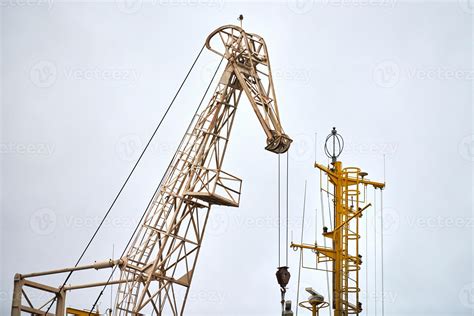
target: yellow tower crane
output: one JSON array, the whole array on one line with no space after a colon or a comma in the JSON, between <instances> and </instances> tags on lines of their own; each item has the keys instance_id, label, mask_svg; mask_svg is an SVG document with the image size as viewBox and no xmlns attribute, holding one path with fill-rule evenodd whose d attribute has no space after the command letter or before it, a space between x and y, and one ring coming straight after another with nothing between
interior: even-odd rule
<instances>
[{"instance_id":1,"label":"yellow tower crane","mask_svg":"<svg viewBox=\"0 0 474 316\"><path fill-rule=\"evenodd\" d=\"M331 133L326 139L325 152L332 162L328 167L317 163L313 166L326 175L328 187L324 190L322 180L320 188L332 196L332 200L334 212L333 217L334 227L330 231L327 226L323 228L323 237L329 239L331 246L326 247L315 244L302 244L291 243L291 247L295 250L310 250L316 254L318 263L332 263L332 307L335 316L359 315L362 311L362 304L360 298L361 289L359 281L362 259L360 252L360 241L361 237L360 220L363 214L371 205L365 198L366 187L370 186L376 189L383 189L385 184L367 179L368 174L357 167L344 167L342 163L338 158L342 152L344 145L342 137L338 133L334 127ZM313 316L318 315L319 310L329 306L319 294L311 289L306 290L312 295L308 301L298 302L299 306L312 311Z\"/></svg>"}]
</instances>

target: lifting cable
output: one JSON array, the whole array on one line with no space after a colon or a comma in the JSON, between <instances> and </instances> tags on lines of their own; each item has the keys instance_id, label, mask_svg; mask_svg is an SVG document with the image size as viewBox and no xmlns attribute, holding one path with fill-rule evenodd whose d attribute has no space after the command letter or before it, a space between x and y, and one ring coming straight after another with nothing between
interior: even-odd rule
<instances>
[{"instance_id":1,"label":"lifting cable","mask_svg":"<svg viewBox=\"0 0 474 316\"><path fill-rule=\"evenodd\" d=\"M195 118L198 114L198 112L217 74L224 59L224 57L222 57L208 85L193 116L181 141L173 157L170 161L167 170L170 168L178 153L179 147L180 149L185 140L187 135L192 128L192 124ZM124 256L128 248L132 241L134 236L138 230L149 208L152 203L155 196L165 179L166 173L165 173L162 178L156 190L152 196L149 202L147 207L143 213L131 237L127 243L122 253L121 258ZM106 283L100 292L93 305L90 311L93 311L107 287L110 285L110 282L117 268L117 264L110 274ZM198 54L201 54L202 50L201 48L201 52Z\"/></svg>"},{"instance_id":2,"label":"lifting cable","mask_svg":"<svg viewBox=\"0 0 474 316\"><path fill-rule=\"evenodd\" d=\"M285 240L286 244L285 249L285 266L288 267L289 262L288 257L289 259L289 151L286 151L286 192L285 209L286 207L285 214L286 212L285 221ZM281 267L281 224L282 226L281 219L281 162L280 155L278 155L278 267Z\"/></svg>"},{"instance_id":3,"label":"lifting cable","mask_svg":"<svg viewBox=\"0 0 474 316\"><path fill-rule=\"evenodd\" d=\"M299 301L300 287L301 275L301 271L303 264L303 250L304 249L300 248L300 254L298 270L297 292L296 307L296 316L298 316L299 306ZM303 208L302 222L301 237L300 242L301 246L303 244L304 236L305 222L306 202L307 182L305 179L304 191Z\"/></svg>"},{"instance_id":4,"label":"lifting cable","mask_svg":"<svg viewBox=\"0 0 474 316\"><path fill-rule=\"evenodd\" d=\"M384 282L384 226L383 215L384 211L383 200L383 189L381 189L380 194L380 202L381 224L381 275L382 297L382 316L384 316L385 307L384 306L385 301ZM383 158L383 172L384 184L385 182L386 170L385 155L384 153Z\"/></svg>"},{"instance_id":5,"label":"lifting cable","mask_svg":"<svg viewBox=\"0 0 474 316\"><path fill-rule=\"evenodd\" d=\"M73 267L77 267L83 258L104 223L121 194L135 170L145 153L154 138L175 101L190 74L201 55L204 49L205 45L203 45L191 66L187 73L185 77L167 108L165 112L151 136L133 167L108 209L92 236ZM64 288L71 277L74 271L70 271L67 276L65 280L59 289L60 292ZM56 300L56 296L51 302L45 314L47 314L55 302Z\"/></svg>"},{"instance_id":6,"label":"lifting cable","mask_svg":"<svg viewBox=\"0 0 474 316\"><path fill-rule=\"evenodd\" d=\"M377 315L377 206L376 193L376 189L374 189L374 275L374 282L374 308L375 316Z\"/></svg>"},{"instance_id":7,"label":"lifting cable","mask_svg":"<svg viewBox=\"0 0 474 316\"><path fill-rule=\"evenodd\" d=\"M289 241L288 237L289 227L289 149L287 152L286 177L286 265L288 268L289 246Z\"/></svg>"},{"instance_id":8,"label":"lifting cable","mask_svg":"<svg viewBox=\"0 0 474 316\"><path fill-rule=\"evenodd\" d=\"M281 169L281 163L280 154L278 154L278 267L281 267Z\"/></svg>"},{"instance_id":9,"label":"lifting cable","mask_svg":"<svg viewBox=\"0 0 474 316\"><path fill-rule=\"evenodd\" d=\"M381 299L382 311L382 316L384 316L384 302L385 298L384 287L384 231L383 210L383 191L381 188L380 195L380 214L381 220L380 218L381 224L380 222L381 228L381 287L382 295Z\"/></svg>"},{"instance_id":10,"label":"lifting cable","mask_svg":"<svg viewBox=\"0 0 474 316\"><path fill-rule=\"evenodd\" d=\"M365 267L366 287L366 305L365 309L366 311L366 315L369 315L369 267L368 262L369 264L368 235L368 224L369 226L368 217L366 213L365 220L365 246L366 256L365 263L366 269ZM367 187L365 187L366 194L365 192L364 197L366 200L367 198Z\"/></svg>"},{"instance_id":11,"label":"lifting cable","mask_svg":"<svg viewBox=\"0 0 474 316\"><path fill-rule=\"evenodd\" d=\"M318 223L317 212L317 206L315 209L315 226L314 224L315 230L314 229L315 237L315 245L317 245L317 241L318 237L317 232ZM315 147L315 149L314 147L315 153L314 162L317 163L317 132L315 132L315 144L314 142Z\"/></svg>"}]
</instances>

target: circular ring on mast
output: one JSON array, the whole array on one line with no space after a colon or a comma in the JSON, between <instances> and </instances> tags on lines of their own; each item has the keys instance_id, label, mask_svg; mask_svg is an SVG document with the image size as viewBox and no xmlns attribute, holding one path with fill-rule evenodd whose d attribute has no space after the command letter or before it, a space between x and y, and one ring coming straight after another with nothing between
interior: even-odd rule
<instances>
[{"instance_id":1,"label":"circular ring on mast","mask_svg":"<svg viewBox=\"0 0 474 316\"><path fill-rule=\"evenodd\" d=\"M341 135L337 133L337 131L335 127L334 126L331 132L327 137L326 139L324 148L326 156L332 160L332 163L336 163L337 159L341 154L344 148L344 140L342 136Z\"/></svg>"}]
</instances>

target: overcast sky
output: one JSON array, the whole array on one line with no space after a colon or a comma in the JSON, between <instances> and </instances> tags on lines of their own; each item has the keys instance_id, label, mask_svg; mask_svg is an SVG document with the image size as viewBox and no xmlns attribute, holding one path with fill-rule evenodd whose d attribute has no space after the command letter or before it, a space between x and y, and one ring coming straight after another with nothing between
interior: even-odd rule
<instances>
[{"instance_id":1,"label":"overcast sky","mask_svg":"<svg viewBox=\"0 0 474 316\"><path fill-rule=\"evenodd\" d=\"M297 242L300 236L304 181L308 182L305 242L314 243L315 208L320 215L319 173L312 167L315 155L322 164L328 162L322 153L323 139L335 125L347 142L342 158L345 165L360 166L373 179L388 182L384 195L384 295L381 291L380 264L375 292L375 260L381 264L380 250L373 252L375 236L380 247L380 228L374 227L374 219L380 224L380 195L375 207L368 211L369 253L362 251L369 270L369 284L365 282L365 266L362 272L362 297L369 314L374 314L376 300L380 315L381 297L385 297L385 315L472 315L474 311L472 181L474 138L472 128L472 24L474 4L466 1L406 2L395 0L332 0L288 2L240 3L217 0L139 0L124 2L104 1L2 0L1 14L2 120L1 129L2 193L0 237L0 315L9 315L14 274L73 266L141 151L208 34L221 25L233 23L242 12L245 30L265 37L272 64L283 129L295 140L290 152L290 228ZM244 179L240 209L214 207L191 290L186 315L267 316L279 314L279 291L274 275L277 264L277 156L264 150L265 136L247 100L240 102L224 170ZM206 50L144 159L82 263L91 263L121 252L178 143L220 58ZM325 273L303 270L301 288L311 286L327 296ZM71 293L67 305L89 309L98 292L94 290ZM296 300L297 252L289 252L292 277L288 297ZM97 281L106 278L106 272L76 273L70 283ZM41 279L55 287L63 281L62 276ZM100 304L101 311L109 307L110 292ZM304 263L311 265L314 259L308 253ZM45 297L33 295L35 302ZM318 235L322 225L318 218ZM314 151L315 133L318 145Z\"/></svg>"}]
</instances>

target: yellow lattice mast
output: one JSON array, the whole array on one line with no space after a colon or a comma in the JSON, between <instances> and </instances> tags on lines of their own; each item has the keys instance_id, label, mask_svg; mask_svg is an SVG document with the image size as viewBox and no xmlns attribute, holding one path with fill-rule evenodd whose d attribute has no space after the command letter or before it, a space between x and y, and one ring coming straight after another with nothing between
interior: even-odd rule
<instances>
[{"instance_id":1,"label":"yellow lattice mast","mask_svg":"<svg viewBox=\"0 0 474 316\"><path fill-rule=\"evenodd\" d=\"M298 244L292 243L291 247L297 250L309 249L316 254L318 263L330 262L333 266L329 269L332 274L332 307L334 316L343 316L351 314L358 315L362 312L362 304L360 298L360 290L359 278L362 262L362 256L360 252L359 242L361 238L359 221L363 214L371 205L367 201L365 196L366 188L370 186L376 189L383 189L386 184L366 179L368 174L357 167L344 167L342 162L337 159L342 152L344 145L343 139L334 128L326 140L325 149L326 154L331 160L329 167L316 163L314 167L327 176L326 189L323 188L323 183L321 183L321 189L333 197L332 201L334 212L333 217L334 227L330 231L327 226L323 228L323 237L329 239L330 247L322 247L317 244ZM321 303L325 301L320 296L318 300L299 302L299 306L312 310L313 315L318 315L318 310L330 305Z\"/></svg>"}]
</instances>

